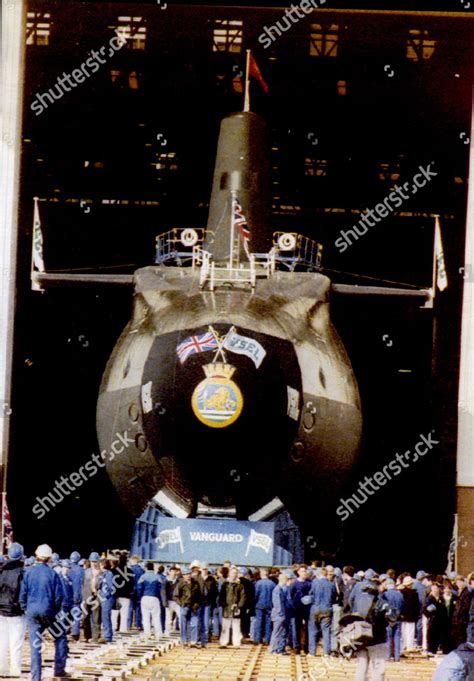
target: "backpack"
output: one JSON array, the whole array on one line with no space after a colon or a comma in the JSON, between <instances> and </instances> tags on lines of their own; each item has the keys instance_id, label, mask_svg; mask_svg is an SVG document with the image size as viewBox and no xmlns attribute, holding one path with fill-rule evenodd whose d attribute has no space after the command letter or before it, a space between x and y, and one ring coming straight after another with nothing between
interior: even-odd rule
<instances>
[{"instance_id":1,"label":"backpack","mask_svg":"<svg viewBox=\"0 0 474 681\"><path fill-rule=\"evenodd\" d=\"M336 637L339 649L342 655L347 658L351 657L357 652L365 648L372 643L374 636L374 631L372 622L374 614L384 609L384 605L380 601L378 595L374 595L371 603L368 609L366 617L358 614L352 614L342 617L339 623L340 628Z\"/></svg>"},{"instance_id":2,"label":"backpack","mask_svg":"<svg viewBox=\"0 0 474 681\"><path fill-rule=\"evenodd\" d=\"M7 616L17 616L21 615L21 610L19 606L19 595L23 569L19 567L12 569L8 569L8 566L4 566L0 571L0 614Z\"/></svg>"},{"instance_id":3,"label":"backpack","mask_svg":"<svg viewBox=\"0 0 474 681\"><path fill-rule=\"evenodd\" d=\"M359 617L346 624L343 624L337 635L338 648L340 652L344 657L349 658L355 653L363 649L373 641L373 629L371 624L358 616L351 617Z\"/></svg>"}]
</instances>

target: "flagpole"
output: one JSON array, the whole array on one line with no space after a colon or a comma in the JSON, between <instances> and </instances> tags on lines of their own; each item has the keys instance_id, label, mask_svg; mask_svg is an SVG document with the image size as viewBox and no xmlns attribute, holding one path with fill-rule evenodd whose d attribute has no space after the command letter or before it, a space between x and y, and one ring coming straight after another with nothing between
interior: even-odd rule
<instances>
[{"instance_id":1,"label":"flagpole","mask_svg":"<svg viewBox=\"0 0 474 681\"><path fill-rule=\"evenodd\" d=\"M244 108L244 112L250 112L250 83L249 79L250 63L250 58L251 50L247 50L246 67L245 90Z\"/></svg>"},{"instance_id":2,"label":"flagpole","mask_svg":"<svg viewBox=\"0 0 474 681\"><path fill-rule=\"evenodd\" d=\"M435 305L435 301L437 289L437 228L436 223L440 215L434 215L435 222L433 240L433 253L432 278L431 299L428 301L426 306L432 310L432 318L431 341L432 345L431 354L431 375L434 380L437 369L437 319Z\"/></svg>"},{"instance_id":3,"label":"flagpole","mask_svg":"<svg viewBox=\"0 0 474 681\"><path fill-rule=\"evenodd\" d=\"M234 257L234 241L235 219L234 213L235 205L236 191L231 189L231 229L230 248L230 252L229 256L230 260L230 269L234 268L233 267Z\"/></svg>"}]
</instances>

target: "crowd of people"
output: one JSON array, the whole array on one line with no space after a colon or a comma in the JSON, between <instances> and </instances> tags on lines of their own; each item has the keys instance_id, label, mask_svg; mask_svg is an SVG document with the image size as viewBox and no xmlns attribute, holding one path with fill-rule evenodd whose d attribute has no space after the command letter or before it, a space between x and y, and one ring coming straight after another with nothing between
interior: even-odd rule
<instances>
[{"instance_id":1,"label":"crowd of people","mask_svg":"<svg viewBox=\"0 0 474 681\"><path fill-rule=\"evenodd\" d=\"M323 657L357 654L356 681L367 681L370 668L373 681L383 681L387 658L399 663L401 656L417 650L429 657L441 652L445 657L435 673L436 681L472 680L474 672L474 575L433 575L420 571L413 577L407 572L397 575L391 570L379 575L372 569L356 572L353 566L339 567L297 564L289 568L257 568L238 567L227 561L217 568L196 560L189 565L156 565L121 551L108 556L93 552L84 560L76 550L63 560L46 545L38 546L34 557L25 558L21 544L13 543L0 564L0 676L20 677L22 652L27 627L31 654L31 680L40 681L43 649L46 631L55 640L55 676L67 678L66 665L70 645L82 639L100 644L111 642L115 632L128 632L132 627L143 631L143 636L158 639L164 635L179 634L182 645L200 648L215 640L221 648L238 647L245 641L268 645L270 653L284 655L294 652L314 656L321 640ZM370 623L371 635L364 645L342 634L356 622Z\"/></svg>"}]
</instances>

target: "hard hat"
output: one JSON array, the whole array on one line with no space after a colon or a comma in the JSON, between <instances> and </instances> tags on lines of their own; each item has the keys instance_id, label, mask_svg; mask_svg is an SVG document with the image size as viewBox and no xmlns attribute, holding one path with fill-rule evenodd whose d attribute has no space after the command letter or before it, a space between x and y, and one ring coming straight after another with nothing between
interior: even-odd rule
<instances>
[{"instance_id":1,"label":"hard hat","mask_svg":"<svg viewBox=\"0 0 474 681\"><path fill-rule=\"evenodd\" d=\"M98 553L96 552L92 552L89 557L89 561L93 562L97 562L100 561L100 557Z\"/></svg>"},{"instance_id":2,"label":"hard hat","mask_svg":"<svg viewBox=\"0 0 474 681\"><path fill-rule=\"evenodd\" d=\"M60 557L58 553L52 553L51 558L53 564L58 564L60 561Z\"/></svg>"},{"instance_id":3,"label":"hard hat","mask_svg":"<svg viewBox=\"0 0 474 681\"><path fill-rule=\"evenodd\" d=\"M11 560L20 560L23 558L24 554L24 550L22 545L18 543L14 542L13 542L8 549L8 555Z\"/></svg>"},{"instance_id":4,"label":"hard hat","mask_svg":"<svg viewBox=\"0 0 474 681\"><path fill-rule=\"evenodd\" d=\"M64 559L60 561L61 568L62 567L70 568L71 566L71 561L68 559Z\"/></svg>"},{"instance_id":5,"label":"hard hat","mask_svg":"<svg viewBox=\"0 0 474 681\"><path fill-rule=\"evenodd\" d=\"M81 555L77 551L73 551L70 556L70 561L74 563L78 563L81 559Z\"/></svg>"},{"instance_id":6,"label":"hard hat","mask_svg":"<svg viewBox=\"0 0 474 681\"><path fill-rule=\"evenodd\" d=\"M190 565L190 567L191 569L197 567L195 568L200 568L201 566L201 564L199 560L193 560Z\"/></svg>"},{"instance_id":7,"label":"hard hat","mask_svg":"<svg viewBox=\"0 0 474 681\"><path fill-rule=\"evenodd\" d=\"M40 558L50 559L51 558L53 554L52 550L50 546L46 544L44 544L39 546L36 550L35 555Z\"/></svg>"}]
</instances>

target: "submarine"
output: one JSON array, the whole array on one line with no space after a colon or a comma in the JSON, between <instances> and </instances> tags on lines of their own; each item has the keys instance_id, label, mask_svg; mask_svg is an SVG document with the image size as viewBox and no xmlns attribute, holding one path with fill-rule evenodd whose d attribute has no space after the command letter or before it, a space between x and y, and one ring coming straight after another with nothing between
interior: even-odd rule
<instances>
[{"instance_id":1,"label":"submarine","mask_svg":"<svg viewBox=\"0 0 474 681\"><path fill-rule=\"evenodd\" d=\"M97 432L100 449L109 451L118 433L126 434L127 447L107 460L107 472L123 504L136 519L150 503L178 510L181 517L195 517L199 509L219 508L242 520L277 497L304 534L311 533L321 546L334 544L337 502L349 480L359 453L363 418L358 387L348 355L332 323L330 313L331 280L321 272L322 245L300 234L273 232L271 222L269 150L265 121L255 113L246 110L229 115L221 122L207 227L172 229L157 237L155 265L136 270L133 276L133 315L116 343L103 375L97 405Z\"/></svg>"},{"instance_id":2,"label":"submarine","mask_svg":"<svg viewBox=\"0 0 474 681\"><path fill-rule=\"evenodd\" d=\"M32 257L31 279L33 291L44 291L46 286L77 284L125 285L133 288L133 311L107 362L97 397L96 432L106 471L132 525L135 520L132 546L155 546L157 518L162 515L180 518L233 518L239 520L262 520L276 509L286 513L285 523L277 531L297 530L310 547L322 556L333 556L339 551L343 534L337 507L355 472L361 445L363 419L358 385L347 352L331 320L331 300L336 296L370 296L413 298L432 306L433 289L403 288L333 282L322 269L323 245L301 234L272 230L269 149L265 120L247 108L222 119L206 227L174 227L156 237L155 263L129 274L46 272L43 263ZM33 231L33 256L38 243L37 218Z\"/></svg>"}]
</instances>

